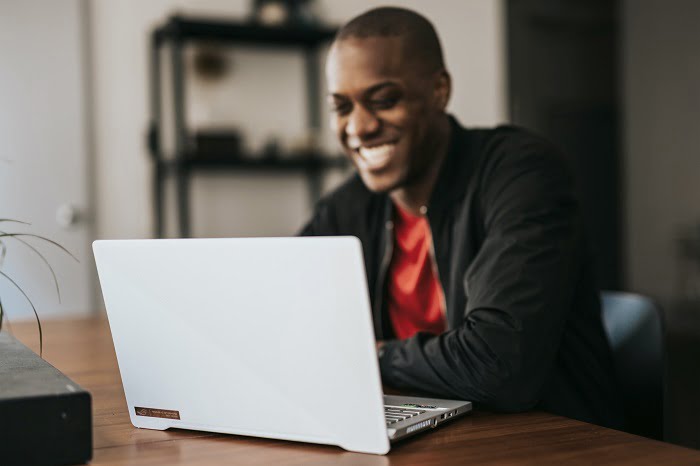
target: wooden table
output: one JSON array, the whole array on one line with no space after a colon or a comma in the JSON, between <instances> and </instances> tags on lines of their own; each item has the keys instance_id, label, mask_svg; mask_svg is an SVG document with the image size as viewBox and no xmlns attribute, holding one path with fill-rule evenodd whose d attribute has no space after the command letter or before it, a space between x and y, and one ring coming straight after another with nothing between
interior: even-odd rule
<instances>
[{"instance_id":1,"label":"wooden table","mask_svg":"<svg viewBox=\"0 0 700 466\"><path fill-rule=\"evenodd\" d=\"M134 428L129 420L109 328L104 318L44 321L44 358L92 394L94 423L94 457L92 464L98 465L257 464L264 465L277 463L302 465L317 464L363 465L442 464L615 464L700 464L700 452L540 412L503 415L477 411L444 427L395 445L386 457L346 452L336 447L181 430L155 431ZM14 335L37 352L38 338L35 323L17 323L12 326Z\"/></svg>"}]
</instances>

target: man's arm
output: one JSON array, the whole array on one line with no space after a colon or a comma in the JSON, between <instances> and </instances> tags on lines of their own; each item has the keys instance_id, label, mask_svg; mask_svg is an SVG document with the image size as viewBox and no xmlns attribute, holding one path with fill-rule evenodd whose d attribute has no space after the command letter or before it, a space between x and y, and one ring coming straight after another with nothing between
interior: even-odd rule
<instances>
[{"instance_id":1,"label":"man's arm","mask_svg":"<svg viewBox=\"0 0 700 466\"><path fill-rule=\"evenodd\" d=\"M386 341L380 361L382 376L386 384L401 388L409 388L440 396L476 401L496 410L523 410L534 406L539 400L541 388L550 372L559 346L580 268L581 243L577 204L572 193L572 181L563 163L555 157L542 154L526 153L497 161L482 180L481 195L486 237L477 256L464 275L463 285L467 300L464 322L461 326L437 336L421 333L405 341Z\"/></svg>"}]
</instances>

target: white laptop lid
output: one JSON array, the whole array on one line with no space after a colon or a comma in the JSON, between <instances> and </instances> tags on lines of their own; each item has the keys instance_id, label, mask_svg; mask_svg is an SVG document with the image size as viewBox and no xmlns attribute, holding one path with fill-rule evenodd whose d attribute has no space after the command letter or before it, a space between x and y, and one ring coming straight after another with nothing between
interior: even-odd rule
<instances>
[{"instance_id":1,"label":"white laptop lid","mask_svg":"<svg viewBox=\"0 0 700 466\"><path fill-rule=\"evenodd\" d=\"M389 447L360 240L351 237L313 238L196 239L95 241L93 247L131 420L136 427L163 429L173 427L340 445L347 450L384 454Z\"/></svg>"}]
</instances>

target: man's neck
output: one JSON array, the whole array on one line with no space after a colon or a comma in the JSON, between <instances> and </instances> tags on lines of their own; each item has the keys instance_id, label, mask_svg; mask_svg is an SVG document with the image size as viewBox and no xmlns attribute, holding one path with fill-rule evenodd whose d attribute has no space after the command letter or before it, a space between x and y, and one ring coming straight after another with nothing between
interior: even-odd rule
<instances>
[{"instance_id":1,"label":"man's neck","mask_svg":"<svg viewBox=\"0 0 700 466\"><path fill-rule=\"evenodd\" d=\"M398 204L402 209L416 215L424 215L427 211L427 206L444 160L447 154L450 136L451 136L451 127L448 116L444 114L436 128L435 141L433 157L422 175L408 186L397 189L389 194L394 203Z\"/></svg>"}]
</instances>

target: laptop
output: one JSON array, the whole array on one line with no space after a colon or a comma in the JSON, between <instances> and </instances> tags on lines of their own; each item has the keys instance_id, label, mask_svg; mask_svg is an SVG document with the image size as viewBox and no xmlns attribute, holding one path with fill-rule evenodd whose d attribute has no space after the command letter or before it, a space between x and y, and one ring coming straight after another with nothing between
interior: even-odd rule
<instances>
[{"instance_id":1,"label":"laptop","mask_svg":"<svg viewBox=\"0 0 700 466\"><path fill-rule=\"evenodd\" d=\"M335 445L350 451L381 454L389 452L390 443L434 428L472 410L471 402L437 399L383 395L360 240L353 237L120 240L95 241L93 248L131 422L135 427L161 430L177 428Z\"/></svg>"}]
</instances>

